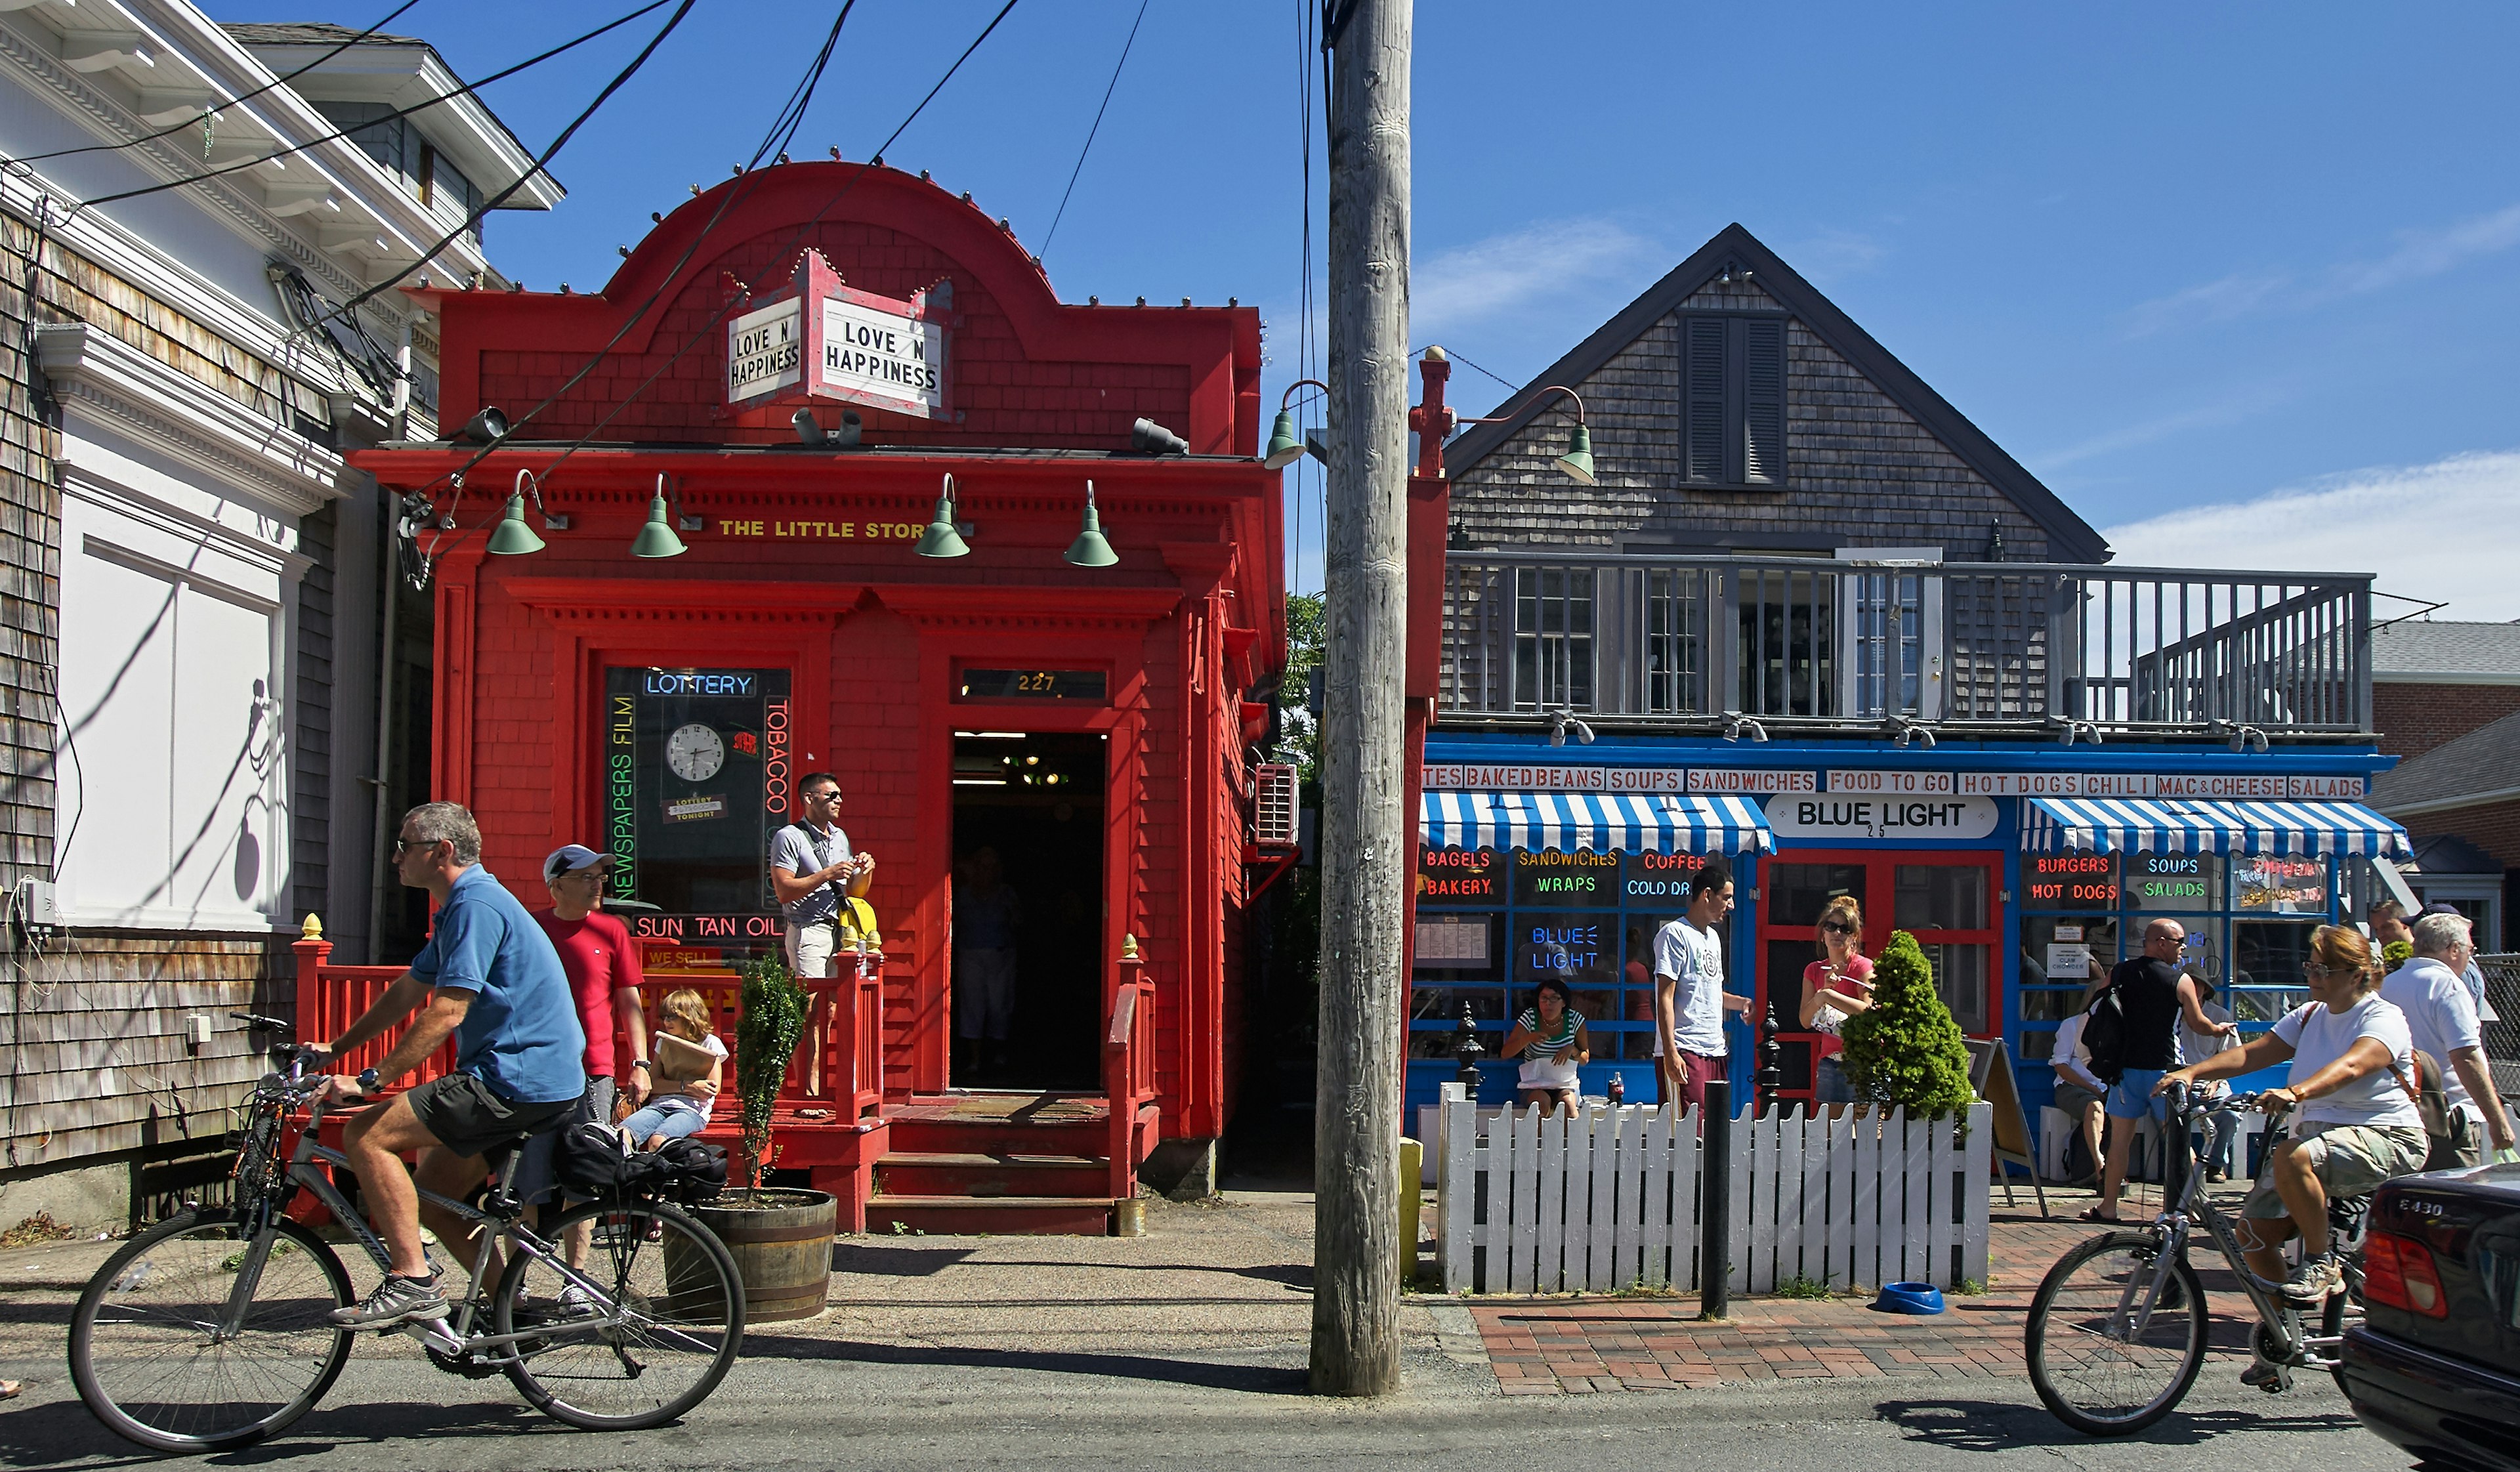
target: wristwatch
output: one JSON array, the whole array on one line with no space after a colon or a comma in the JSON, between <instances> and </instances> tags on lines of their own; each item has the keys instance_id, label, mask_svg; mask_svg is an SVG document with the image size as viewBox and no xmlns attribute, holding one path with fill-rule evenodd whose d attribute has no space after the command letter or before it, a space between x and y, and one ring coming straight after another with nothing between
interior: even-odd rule
<instances>
[{"instance_id":1,"label":"wristwatch","mask_svg":"<svg viewBox=\"0 0 2520 1472\"><path fill-rule=\"evenodd\" d=\"M372 1066L363 1070L355 1078L362 1093L374 1093L380 1086L381 1081L378 1069Z\"/></svg>"},{"instance_id":2,"label":"wristwatch","mask_svg":"<svg viewBox=\"0 0 2520 1472\"><path fill-rule=\"evenodd\" d=\"M651 1069L650 1059L642 1058L633 1059L631 1066L640 1069Z\"/></svg>"}]
</instances>

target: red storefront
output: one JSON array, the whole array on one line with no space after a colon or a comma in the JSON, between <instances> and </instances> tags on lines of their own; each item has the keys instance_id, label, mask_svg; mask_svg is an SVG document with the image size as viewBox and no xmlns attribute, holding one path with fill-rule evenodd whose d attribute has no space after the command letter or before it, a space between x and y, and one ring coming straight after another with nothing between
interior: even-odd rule
<instances>
[{"instance_id":1,"label":"red storefront","mask_svg":"<svg viewBox=\"0 0 2520 1472\"><path fill-rule=\"evenodd\" d=\"M1198 1144L1222 1134L1234 1093L1244 905L1276 857L1252 846L1256 752L1284 646L1279 476L1258 464L1260 324L1251 308L1063 305L1004 225L922 176L820 161L780 166L698 195L662 220L598 294L429 290L442 319L440 423L555 401L450 488L477 444L412 444L356 456L389 491L425 491L457 524L435 535L434 792L479 815L487 866L534 902L540 856L568 840L614 851L624 918L655 941L652 961L703 978L777 939L765 850L804 772L831 770L844 786L843 827L879 862L870 894L884 930L879 985L826 996L780 1122L785 1156L862 1213L867 1199L1116 1197L1156 1138ZM1012 1039L955 1047L954 873L982 847L995 849L1021 904ZM539 550L492 556L489 541L524 470L522 520ZM967 1158L1030 1152L1072 1157L1067 1175L1021 1177ZM965 556L919 555L949 482ZM1115 564L1074 564L1090 486ZM1079 1221L1073 1211L1000 1220L1003 1230ZM1148 448L1142 418L1187 442ZM912 1226L973 1217L904 1210Z\"/></svg>"}]
</instances>

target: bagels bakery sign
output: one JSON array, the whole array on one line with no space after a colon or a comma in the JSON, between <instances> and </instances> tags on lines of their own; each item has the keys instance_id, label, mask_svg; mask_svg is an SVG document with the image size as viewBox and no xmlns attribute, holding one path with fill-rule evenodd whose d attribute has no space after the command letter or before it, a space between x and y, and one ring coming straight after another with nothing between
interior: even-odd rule
<instances>
[{"instance_id":1,"label":"bagels bakery sign","mask_svg":"<svg viewBox=\"0 0 2520 1472\"><path fill-rule=\"evenodd\" d=\"M756 296L753 305L728 323L726 390L729 407L745 409L783 401L824 399L934 420L951 419L947 365L951 282L940 282L903 301L850 289L817 251L802 251L790 283L777 291Z\"/></svg>"}]
</instances>

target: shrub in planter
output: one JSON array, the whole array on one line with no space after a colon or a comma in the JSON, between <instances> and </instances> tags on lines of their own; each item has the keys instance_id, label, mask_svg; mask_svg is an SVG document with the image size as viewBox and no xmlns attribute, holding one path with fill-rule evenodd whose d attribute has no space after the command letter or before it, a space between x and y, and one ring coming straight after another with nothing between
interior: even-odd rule
<instances>
[{"instance_id":1,"label":"shrub in planter","mask_svg":"<svg viewBox=\"0 0 2520 1472\"><path fill-rule=\"evenodd\" d=\"M746 1190L758 1191L771 1149L770 1119L788 1069L803 1034L810 998L778 957L768 956L746 962L742 968L741 1015L737 1031L737 1090L740 1100L743 1182Z\"/></svg>"},{"instance_id":2,"label":"shrub in planter","mask_svg":"<svg viewBox=\"0 0 2520 1472\"><path fill-rule=\"evenodd\" d=\"M1896 930L1873 966L1871 1007L1843 1024L1841 1064L1856 1094L1886 1109L1905 1108L1911 1117L1963 1116L1975 1097L1969 1080L1969 1061L1961 1030L1937 992L1928 961L1912 933Z\"/></svg>"}]
</instances>

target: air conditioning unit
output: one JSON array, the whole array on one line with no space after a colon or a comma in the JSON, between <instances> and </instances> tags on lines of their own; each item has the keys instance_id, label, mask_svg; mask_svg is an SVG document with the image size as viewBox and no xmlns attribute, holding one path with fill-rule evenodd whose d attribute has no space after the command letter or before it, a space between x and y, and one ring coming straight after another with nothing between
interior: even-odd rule
<instances>
[{"instance_id":1,"label":"air conditioning unit","mask_svg":"<svg viewBox=\"0 0 2520 1472\"><path fill-rule=\"evenodd\" d=\"M1291 764L1266 763L1256 766L1253 828L1253 843L1260 848L1292 848L1298 845L1298 785L1296 769Z\"/></svg>"}]
</instances>

